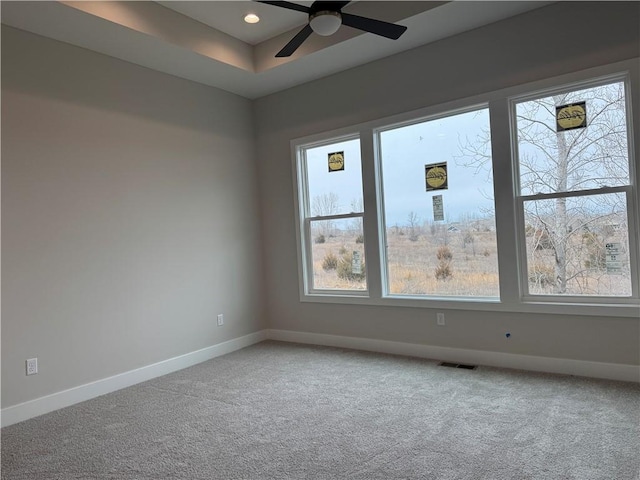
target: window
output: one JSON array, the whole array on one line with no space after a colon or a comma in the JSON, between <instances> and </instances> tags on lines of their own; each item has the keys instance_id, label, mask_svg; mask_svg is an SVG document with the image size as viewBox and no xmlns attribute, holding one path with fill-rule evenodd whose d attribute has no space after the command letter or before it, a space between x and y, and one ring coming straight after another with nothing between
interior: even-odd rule
<instances>
[{"instance_id":1,"label":"window","mask_svg":"<svg viewBox=\"0 0 640 480\"><path fill-rule=\"evenodd\" d=\"M296 174L301 301L461 309L636 317L640 303L638 193L639 173L632 148L640 142L640 135L631 128L632 120L640 125L640 101L630 93L640 91L637 59L435 106L292 142Z\"/></svg>"},{"instance_id":2,"label":"window","mask_svg":"<svg viewBox=\"0 0 640 480\"><path fill-rule=\"evenodd\" d=\"M390 295L416 295L482 297L499 297L499 288L489 118L488 108L456 113L378 131L379 156L381 167L383 210L382 231L385 246L386 290Z\"/></svg>"},{"instance_id":3,"label":"window","mask_svg":"<svg viewBox=\"0 0 640 480\"><path fill-rule=\"evenodd\" d=\"M310 293L317 292L338 294L366 292L367 288L364 244L362 175L359 138L355 137L319 144L301 146L298 150L301 207L302 221L302 237L304 241L306 279L305 292Z\"/></svg>"},{"instance_id":4,"label":"window","mask_svg":"<svg viewBox=\"0 0 640 480\"><path fill-rule=\"evenodd\" d=\"M626 88L623 80L584 87L558 90L539 96L514 102L518 204L523 220L520 235L523 240L526 279L522 282L528 295L590 296L614 296L629 297L633 294L629 236L631 221L628 207L631 197Z\"/></svg>"}]
</instances>

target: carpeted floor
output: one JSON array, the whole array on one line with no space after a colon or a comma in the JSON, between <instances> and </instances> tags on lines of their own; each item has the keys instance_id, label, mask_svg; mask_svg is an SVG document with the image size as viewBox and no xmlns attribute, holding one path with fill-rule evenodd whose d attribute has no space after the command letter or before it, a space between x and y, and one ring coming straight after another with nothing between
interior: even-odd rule
<instances>
[{"instance_id":1,"label":"carpeted floor","mask_svg":"<svg viewBox=\"0 0 640 480\"><path fill-rule=\"evenodd\" d=\"M339 349L291 344L269 341L117 392L2 429L2 480L81 479L135 480L328 479L459 479L488 480L515 479L636 480L640 477L640 385L628 383L479 367L476 371L441 367L432 361Z\"/></svg>"}]
</instances>

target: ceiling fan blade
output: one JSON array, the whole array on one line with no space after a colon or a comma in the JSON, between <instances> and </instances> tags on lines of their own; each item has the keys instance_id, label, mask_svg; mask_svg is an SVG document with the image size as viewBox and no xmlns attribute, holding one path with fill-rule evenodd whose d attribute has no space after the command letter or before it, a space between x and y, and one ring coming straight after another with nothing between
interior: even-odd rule
<instances>
[{"instance_id":1,"label":"ceiling fan blade","mask_svg":"<svg viewBox=\"0 0 640 480\"><path fill-rule=\"evenodd\" d=\"M303 29L299 31L291 41L279 52L274 56L279 57L288 57L294 53L306 39L310 36L313 31L310 25L306 25Z\"/></svg>"},{"instance_id":2,"label":"ceiling fan blade","mask_svg":"<svg viewBox=\"0 0 640 480\"><path fill-rule=\"evenodd\" d=\"M406 26L399 25L374 19L346 13L342 13L342 24L388 38L396 40L407 30Z\"/></svg>"},{"instance_id":3,"label":"ceiling fan blade","mask_svg":"<svg viewBox=\"0 0 640 480\"><path fill-rule=\"evenodd\" d=\"M331 11L339 11L348 4L352 2L348 1L314 1L310 8L311 11L314 12L326 10Z\"/></svg>"},{"instance_id":4,"label":"ceiling fan blade","mask_svg":"<svg viewBox=\"0 0 640 480\"><path fill-rule=\"evenodd\" d=\"M280 7L298 11L309 14L310 8L303 5L299 5L291 2L285 1L273 1L255 0L259 3L269 4Z\"/></svg>"}]
</instances>

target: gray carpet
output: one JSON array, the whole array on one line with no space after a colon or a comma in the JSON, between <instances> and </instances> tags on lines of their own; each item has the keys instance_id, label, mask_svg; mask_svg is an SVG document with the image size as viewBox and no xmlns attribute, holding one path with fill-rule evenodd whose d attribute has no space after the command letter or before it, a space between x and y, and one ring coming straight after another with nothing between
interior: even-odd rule
<instances>
[{"instance_id":1,"label":"gray carpet","mask_svg":"<svg viewBox=\"0 0 640 480\"><path fill-rule=\"evenodd\" d=\"M77 479L142 480L281 479L533 479L620 480L640 478L640 386L636 384L480 367L473 371L436 366L436 362L410 358L268 341L175 373L2 429L2 480Z\"/></svg>"}]
</instances>

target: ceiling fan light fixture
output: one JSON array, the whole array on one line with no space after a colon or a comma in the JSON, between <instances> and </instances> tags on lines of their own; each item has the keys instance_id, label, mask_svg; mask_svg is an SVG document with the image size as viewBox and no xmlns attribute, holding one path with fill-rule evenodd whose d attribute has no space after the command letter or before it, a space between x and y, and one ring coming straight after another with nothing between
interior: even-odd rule
<instances>
[{"instance_id":1,"label":"ceiling fan light fixture","mask_svg":"<svg viewBox=\"0 0 640 480\"><path fill-rule=\"evenodd\" d=\"M333 34L338 30L342 23L342 18L340 13L336 11L320 11L310 16L309 23L314 32L322 36L329 36Z\"/></svg>"}]
</instances>

